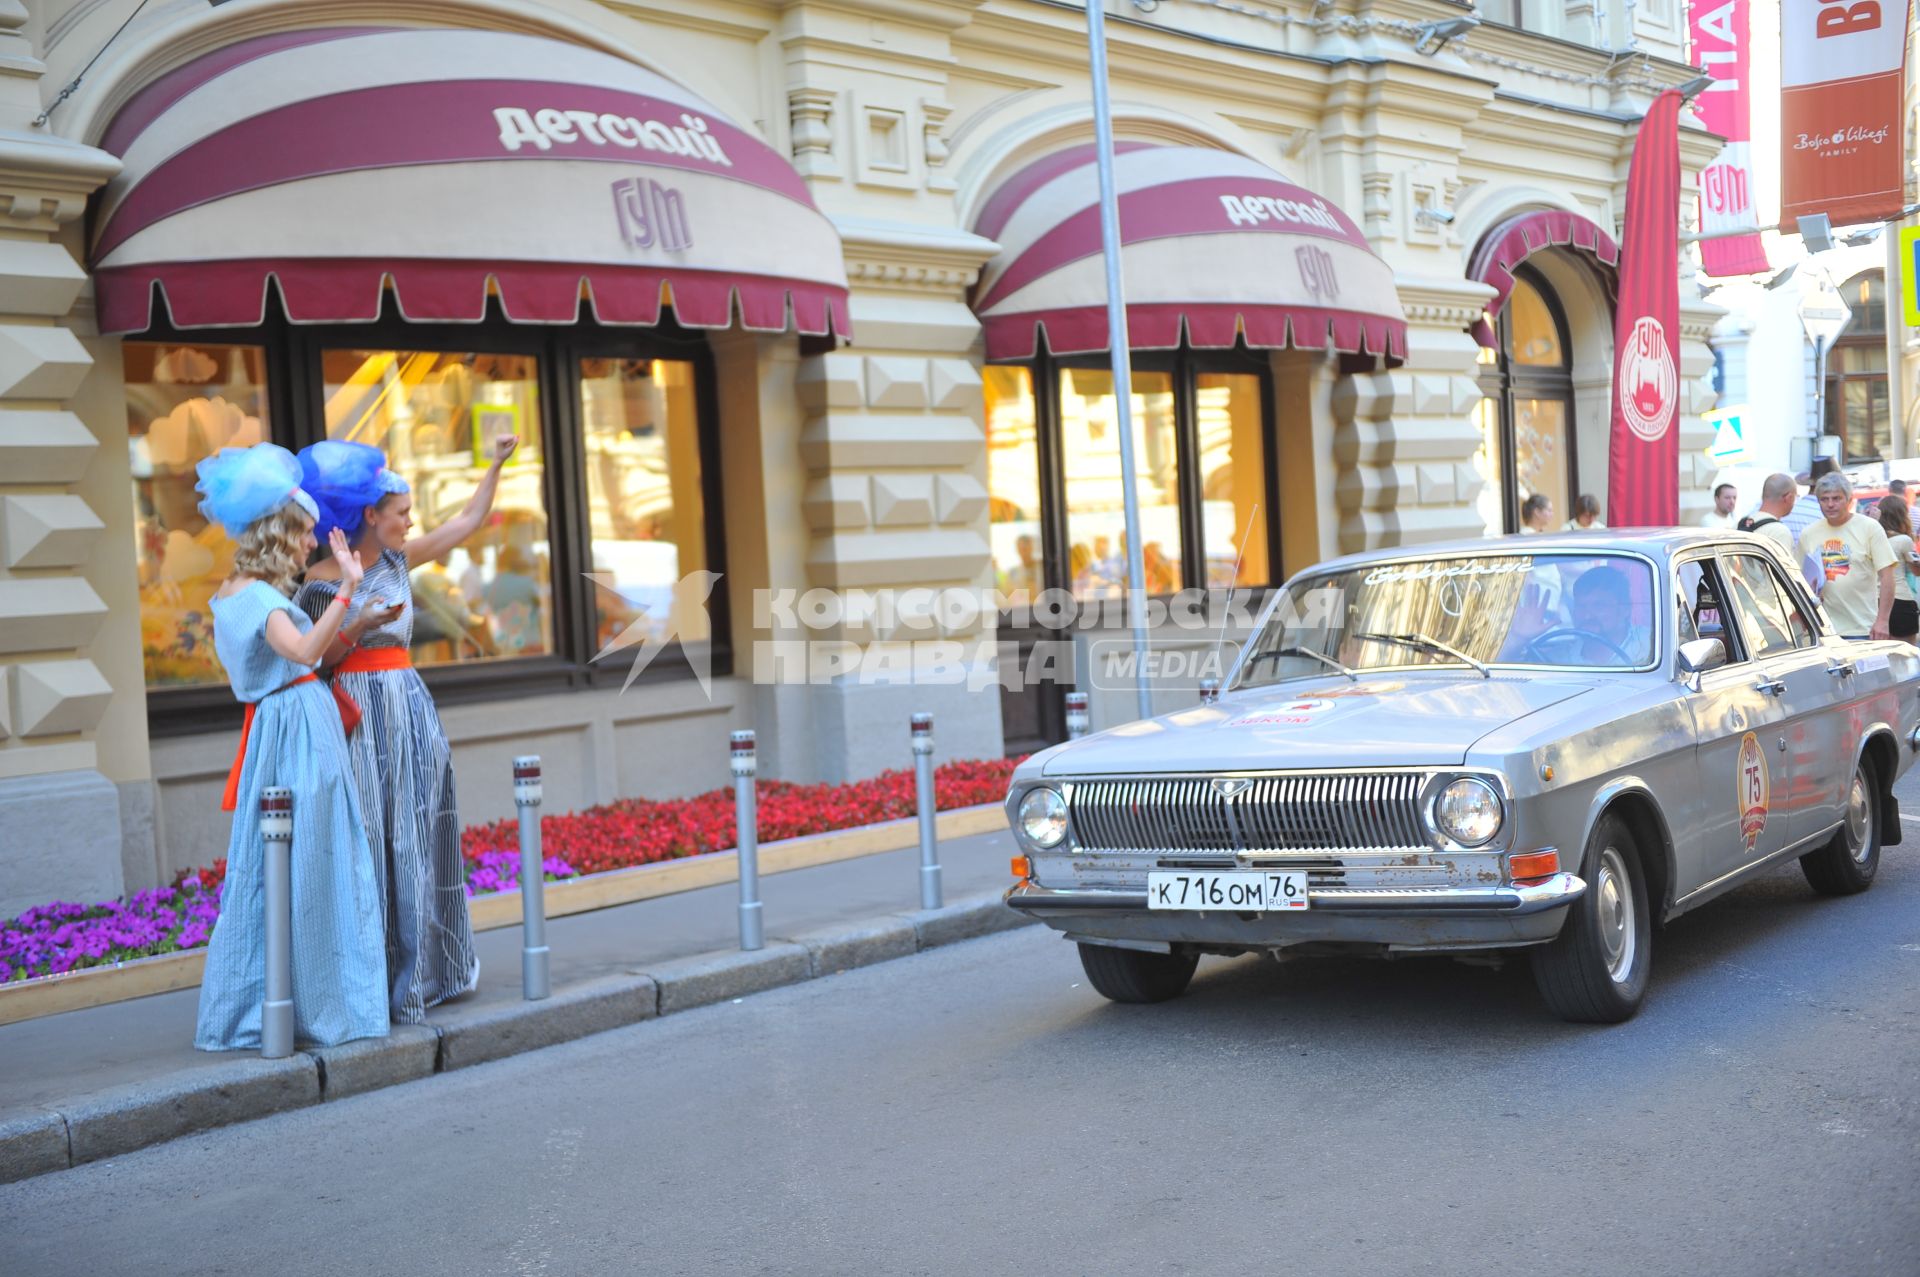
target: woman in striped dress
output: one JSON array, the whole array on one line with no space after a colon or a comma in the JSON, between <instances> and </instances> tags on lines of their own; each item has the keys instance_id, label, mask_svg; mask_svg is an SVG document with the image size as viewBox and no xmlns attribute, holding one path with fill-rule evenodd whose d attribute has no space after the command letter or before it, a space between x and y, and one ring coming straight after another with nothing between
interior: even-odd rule
<instances>
[{"instance_id":1,"label":"woman in striped dress","mask_svg":"<svg viewBox=\"0 0 1920 1277\"><path fill-rule=\"evenodd\" d=\"M287 595L314 546L315 502L300 489L301 470L292 453L269 443L247 449L226 449L198 465L203 515L224 525L235 542L234 573L211 599L216 653L247 716L222 806L234 813L220 913L209 943L199 1003L194 1046L203 1050L253 1049L261 1045L266 963L264 880L266 848L257 817L262 789L284 786L292 792L291 968L295 1029L301 1039L324 1046L388 1033L386 974L376 873L355 786L349 781L340 707L312 672L350 610L361 568L341 535L330 537L338 590L312 623Z\"/></svg>"},{"instance_id":2,"label":"woman in striped dress","mask_svg":"<svg viewBox=\"0 0 1920 1277\"><path fill-rule=\"evenodd\" d=\"M367 567L359 595L367 602L351 614L325 659L335 685L359 705L362 717L347 744L375 858L382 862L390 1013L396 1023L420 1023L427 1008L474 989L479 975L469 919L451 750L428 689L411 663L412 601L410 570L441 557L473 534L491 510L503 465L518 444L511 436L497 440L492 465L462 512L430 532L410 538L412 500L406 481L386 467L382 451L342 440L316 443L299 454L307 486L321 505L321 529L342 531ZM310 616L324 613L340 590L339 574L325 561L312 567L297 600Z\"/></svg>"}]
</instances>

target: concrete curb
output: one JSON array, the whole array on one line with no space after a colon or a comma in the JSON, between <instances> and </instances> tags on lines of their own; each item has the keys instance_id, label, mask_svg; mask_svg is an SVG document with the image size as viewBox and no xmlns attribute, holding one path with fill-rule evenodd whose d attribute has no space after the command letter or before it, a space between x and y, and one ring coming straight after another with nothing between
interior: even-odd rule
<instances>
[{"instance_id":1,"label":"concrete curb","mask_svg":"<svg viewBox=\"0 0 1920 1277\"><path fill-rule=\"evenodd\" d=\"M803 933L751 953L725 949L570 985L541 1001L479 1007L448 1006L429 1026L394 1026L390 1036L298 1052L286 1059L231 1058L62 1103L0 1115L0 1184L114 1156L192 1133L351 1096L557 1044L640 1022L1031 924L1033 920L1008 909L996 891L959 900L940 909L883 915Z\"/></svg>"}]
</instances>

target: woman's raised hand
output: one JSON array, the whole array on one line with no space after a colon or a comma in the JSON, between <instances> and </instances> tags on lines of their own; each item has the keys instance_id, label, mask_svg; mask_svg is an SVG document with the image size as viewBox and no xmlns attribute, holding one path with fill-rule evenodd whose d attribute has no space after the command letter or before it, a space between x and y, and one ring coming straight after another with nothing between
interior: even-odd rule
<instances>
[{"instance_id":1,"label":"woman's raised hand","mask_svg":"<svg viewBox=\"0 0 1920 1277\"><path fill-rule=\"evenodd\" d=\"M518 447L519 439L517 435L508 434L496 437L493 442L493 462L496 466L502 465L511 457Z\"/></svg>"},{"instance_id":2,"label":"woman's raised hand","mask_svg":"<svg viewBox=\"0 0 1920 1277\"><path fill-rule=\"evenodd\" d=\"M334 528L329 537L329 548L340 569L343 593L350 594L357 589L365 573L359 557L351 548L346 536L339 528Z\"/></svg>"}]
</instances>

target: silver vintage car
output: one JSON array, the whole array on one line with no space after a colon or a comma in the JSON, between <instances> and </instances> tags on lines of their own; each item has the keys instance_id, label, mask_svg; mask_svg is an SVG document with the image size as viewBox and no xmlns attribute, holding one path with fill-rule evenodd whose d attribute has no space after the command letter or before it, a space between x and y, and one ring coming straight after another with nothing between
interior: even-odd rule
<instances>
[{"instance_id":1,"label":"silver vintage car","mask_svg":"<svg viewBox=\"0 0 1920 1277\"><path fill-rule=\"evenodd\" d=\"M1739 532L1653 531L1509 538L1344 557L1299 575L1269 601L1216 701L1055 746L1029 758L1014 772L1006 807L1022 852L1007 902L1075 939L1090 983L1110 1000L1151 1003L1183 992L1201 955L1267 951L1466 954L1525 948L1545 1003L1568 1020L1615 1023L1634 1015L1647 990L1656 927L1794 856L1816 892L1847 895L1871 886L1883 846L1901 841L1893 784L1920 749L1920 651L1902 642L1848 642L1835 634L1799 572L1763 539Z\"/></svg>"}]
</instances>

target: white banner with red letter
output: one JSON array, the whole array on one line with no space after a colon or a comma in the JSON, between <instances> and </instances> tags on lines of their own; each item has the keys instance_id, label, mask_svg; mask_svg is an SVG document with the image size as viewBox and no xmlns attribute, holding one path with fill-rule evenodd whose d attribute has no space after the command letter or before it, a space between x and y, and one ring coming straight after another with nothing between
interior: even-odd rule
<instances>
[{"instance_id":1,"label":"white banner with red letter","mask_svg":"<svg viewBox=\"0 0 1920 1277\"><path fill-rule=\"evenodd\" d=\"M1909 0L1782 0L1782 223L1789 227L1801 215L1826 213L1835 225L1886 220L1898 212L1903 202L1902 82Z\"/></svg>"},{"instance_id":2,"label":"white banner with red letter","mask_svg":"<svg viewBox=\"0 0 1920 1277\"><path fill-rule=\"evenodd\" d=\"M1691 7L1692 60L1713 76L1713 83L1695 100L1694 110L1704 127L1728 140L1719 155L1701 171L1699 179L1701 231L1709 236L1745 230L1755 233L1703 240L1700 245L1705 273L1716 278L1765 272L1770 268L1758 231L1751 160L1749 0L1696 0Z\"/></svg>"}]
</instances>

